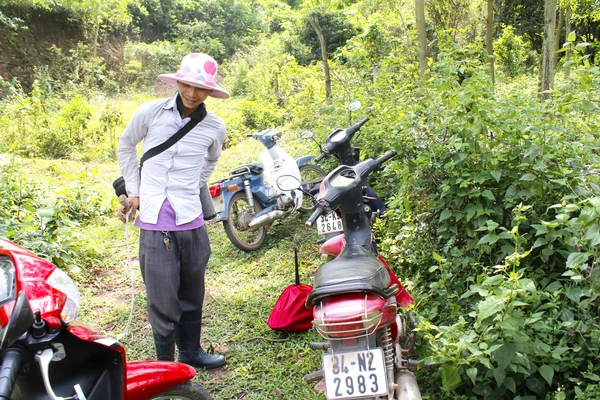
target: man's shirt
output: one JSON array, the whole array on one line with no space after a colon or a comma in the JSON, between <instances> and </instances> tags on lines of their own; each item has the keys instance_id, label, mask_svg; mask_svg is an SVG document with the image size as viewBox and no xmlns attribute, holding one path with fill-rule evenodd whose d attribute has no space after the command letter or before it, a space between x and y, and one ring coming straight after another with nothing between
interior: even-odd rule
<instances>
[{"instance_id":1,"label":"man's shirt","mask_svg":"<svg viewBox=\"0 0 600 400\"><path fill-rule=\"evenodd\" d=\"M119 165L126 183L128 196L140 196L140 221L147 224L156 224L160 209L167 198L176 214L176 225L186 224L198 218L202 212L199 194L199 187L207 182L217 163L226 134L225 123L217 116L211 112L178 142L167 150L145 161L141 173L141 183L138 171L139 164L136 146L143 139L143 153L161 144L191 120L189 116L182 119L176 105L177 93L171 98L152 101L142 105L137 109L121 137L117 153Z\"/></svg>"}]
</instances>

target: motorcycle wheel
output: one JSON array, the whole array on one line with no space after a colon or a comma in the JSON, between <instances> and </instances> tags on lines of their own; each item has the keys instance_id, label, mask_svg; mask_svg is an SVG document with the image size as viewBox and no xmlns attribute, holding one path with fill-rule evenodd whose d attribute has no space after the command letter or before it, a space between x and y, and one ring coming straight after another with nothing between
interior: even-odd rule
<instances>
[{"instance_id":1,"label":"motorcycle wheel","mask_svg":"<svg viewBox=\"0 0 600 400\"><path fill-rule=\"evenodd\" d=\"M193 381L188 381L165 391L160 393L150 398L150 400L210 400L211 398L209 393L202 385L197 382Z\"/></svg>"},{"instance_id":2,"label":"motorcycle wheel","mask_svg":"<svg viewBox=\"0 0 600 400\"><path fill-rule=\"evenodd\" d=\"M248 225L251 219L251 215L258 212L263 209L256 199L254 199L254 210L250 209L246 195L244 191L239 191L232 196L228 206L228 212L229 218L223 221L224 229L229 240L239 249L246 252L258 250L264 243L266 236L266 228L263 226L256 228L250 228Z\"/></svg>"},{"instance_id":3,"label":"motorcycle wheel","mask_svg":"<svg viewBox=\"0 0 600 400\"><path fill-rule=\"evenodd\" d=\"M322 168L317 165L311 164L305 164L299 167L300 174L302 181L312 180L316 178L322 178L326 176L326 172ZM301 205L298 209L299 212L307 214L313 212L315 207L311 198L305 194L303 194L303 200ZM317 194L320 182L316 183L303 186L302 189L307 192Z\"/></svg>"}]
</instances>

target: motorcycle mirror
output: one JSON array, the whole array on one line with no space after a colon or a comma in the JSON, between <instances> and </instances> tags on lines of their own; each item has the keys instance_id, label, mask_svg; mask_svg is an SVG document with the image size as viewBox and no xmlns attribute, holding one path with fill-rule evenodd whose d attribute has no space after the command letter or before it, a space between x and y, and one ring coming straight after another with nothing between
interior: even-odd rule
<instances>
[{"instance_id":1,"label":"motorcycle mirror","mask_svg":"<svg viewBox=\"0 0 600 400\"><path fill-rule=\"evenodd\" d=\"M314 133L310 130L306 129L303 129L299 131L299 136L303 139L310 139L314 137Z\"/></svg>"},{"instance_id":2,"label":"motorcycle mirror","mask_svg":"<svg viewBox=\"0 0 600 400\"><path fill-rule=\"evenodd\" d=\"M16 303L10 318L6 326L0 333L0 351L4 350L11 346L16 340L29 330L34 323L34 316L29 302L25 294L22 290L18 295Z\"/></svg>"},{"instance_id":3,"label":"motorcycle mirror","mask_svg":"<svg viewBox=\"0 0 600 400\"><path fill-rule=\"evenodd\" d=\"M276 183L279 190L284 191L292 191L300 188L300 180L298 180L295 176L291 175L282 175L277 178Z\"/></svg>"},{"instance_id":4,"label":"motorcycle mirror","mask_svg":"<svg viewBox=\"0 0 600 400\"><path fill-rule=\"evenodd\" d=\"M356 100L355 100L350 103L349 102L348 109L351 113L352 112L356 111L361 108L362 105L361 105L360 101Z\"/></svg>"}]
</instances>

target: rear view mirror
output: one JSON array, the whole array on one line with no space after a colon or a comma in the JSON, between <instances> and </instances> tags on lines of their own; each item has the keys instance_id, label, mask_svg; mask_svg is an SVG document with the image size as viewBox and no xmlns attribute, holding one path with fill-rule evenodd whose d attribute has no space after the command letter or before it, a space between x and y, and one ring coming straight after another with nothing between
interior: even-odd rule
<instances>
[{"instance_id":1,"label":"rear view mirror","mask_svg":"<svg viewBox=\"0 0 600 400\"><path fill-rule=\"evenodd\" d=\"M362 105L361 104L358 100L355 100L348 104L348 110L352 112L356 111L361 108Z\"/></svg>"},{"instance_id":2,"label":"rear view mirror","mask_svg":"<svg viewBox=\"0 0 600 400\"><path fill-rule=\"evenodd\" d=\"M7 324L1 332L0 330L0 351L4 350L12 345L20 337L30 329L34 322L34 316L29 302L25 294L22 290L18 295L16 303L10 318Z\"/></svg>"},{"instance_id":3,"label":"rear view mirror","mask_svg":"<svg viewBox=\"0 0 600 400\"><path fill-rule=\"evenodd\" d=\"M311 130L305 129L299 131L299 136L303 139L309 139L314 137L314 133Z\"/></svg>"}]
</instances>

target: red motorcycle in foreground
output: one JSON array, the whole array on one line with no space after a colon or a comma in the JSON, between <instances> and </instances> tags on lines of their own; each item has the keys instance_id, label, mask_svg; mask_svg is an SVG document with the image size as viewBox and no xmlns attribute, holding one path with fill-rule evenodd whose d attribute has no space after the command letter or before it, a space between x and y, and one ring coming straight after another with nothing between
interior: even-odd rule
<instances>
[{"instance_id":1,"label":"red motorcycle in foreground","mask_svg":"<svg viewBox=\"0 0 600 400\"><path fill-rule=\"evenodd\" d=\"M322 369L305 377L308 382L324 378L327 399L359 399L420 400L421 396L417 381L411 370L416 369L417 362L408 358L414 346L414 333L409 333L408 322L414 326L414 320L409 313L408 321L398 311L398 305L407 307L413 300L403 289L383 259L377 256L375 246L372 240L371 226L363 198L368 176L397 153L393 151L377 160L366 160L353 166L342 165L333 171L323 180L316 201L316 209L307 222L310 226L320 217L340 208L343 227L345 247L340 237L325 244L325 251L338 257L322 265L315 274L313 289L307 299L307 306L314 305L313 325L317 331L328 342L311 344L312 349L327 350L322 359Z\"/></svg>"},{"instance_id":2,"label":"red motorcycle in foreground","mask_svg":"<svg viewBox=\"0 0 600 400\"><path fill-rule=\"evenodd\" d=\"M192 380L196 373L195 369L185 364L155 361L127 362L124 346L117 341L104 336L75 320L79 307L79 292L75 284L66 274L51 263L37 257L26 249L0 238L0 341L0 358L2 365L0 375L0 399L27 400L106 400L119 399L132 400L161 399L206 400L211 398L203 386Z\"/></svg>"}]
</instances>

